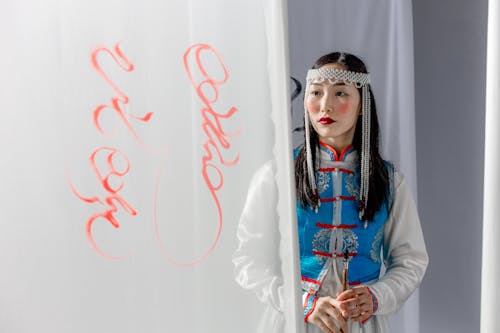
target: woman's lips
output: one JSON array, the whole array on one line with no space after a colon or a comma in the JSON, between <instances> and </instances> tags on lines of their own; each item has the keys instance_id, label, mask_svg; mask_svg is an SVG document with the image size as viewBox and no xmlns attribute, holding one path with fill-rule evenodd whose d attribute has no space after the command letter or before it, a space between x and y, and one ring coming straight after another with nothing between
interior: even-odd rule
<instances>
[{"instance_id":1,"label":"woman's lips","mask_svg":"<svg viewBox=\"0 0 500 333\"><path fill-rule=\"evenodd\" d=\"M319 123L326 125L331 124L335 122L334 120L328 117L323 117L319 119Z\"/></svg>"}]
</instances>

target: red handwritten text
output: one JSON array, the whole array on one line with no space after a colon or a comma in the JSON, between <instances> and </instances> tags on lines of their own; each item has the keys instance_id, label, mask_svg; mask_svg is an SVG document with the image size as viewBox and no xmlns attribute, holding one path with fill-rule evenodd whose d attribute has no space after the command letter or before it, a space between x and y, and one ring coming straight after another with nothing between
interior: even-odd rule
<instances>
[{"instance_id":1,"label":"red handwritten text","mask_svg":"<svg viewBox=\"0 0 500 333\"><path fill-rule=\"evenodd\" d=\"M114 53L106 47L99 47L93 50L91 54L92 67L96 70L111 87L118 96L111 97L111 104L101 104L96 107L93 112L93 118L94 124L100 134L106 134L100 123L101 112L106 109L110 109L116 113L128 130L138 142L143 143L127 118L127 116L143 122L148 122L151 118L153 114L152 112L147 113L142 117L123 111L119 103L128 104L129 102L129 98L109 77L104 71L98 61L98 56L102 51L110 55L113 60L119 67L128 72L134 71L134 66L122 52L118 44L116 44L114 48Z\"/></svg>"},{"instance_id":2,"label":"red handwritten text","mask_svg":"<svg viewBox=\"0 0 500 333\"><path fill-rule=\"evenodd\" d=\"M90 197L84 197L76 190L70 179L68 179L73 193L81 200L89 204L96 203L106 206L107 209L105 211L93 214L87 221L86 229L87 237L93 249L99 254L110 259L120 259L124 257L111 256L106 254L97 246L92 233L92 227L95 221L100 218L104 219L115 228L119 228L120 225L114 215L118 210L116 204L118 204L129 214L133 216L137 215L137 211L123 198L119 194L123 187L124 183L122 178L130 171L130 163L128 159L122 152L115 148L105 147L94 149L90 157L90 164L99 182L108 195L102 200L98 196ZM96 159L98 154L105 154L106 160L107 173L103 174L97 166ZM113 161L116 156L121 157L125 162L125 166L122 171L117 170ZM119 180L118 185L113 186L110 181L112 177Z\"/></svg>"},{"instance_id":3,"label":"red handwritten text","mask_svg":"<svg viewBox=\"0 0 500 333\"><path fill-rule=\"evenodd\" d=\"M106 221L115 228L119 228L120 224L115 215L120 207L128 214L132 216L136 216L137 212L132 205L125 200L119 193L123 188L125 183L123 178L129 173L131 167L129 159L121 150L111 147L101 147L94 150L91 154L89 158L90 165L100 185L106 194L102 199L96 196L90 197L86 197L80 194L75 188L68 174L68 182L74 195L81 200L89 204L98 203L106 207L103 211L97 212L90 216L86 225L86 232L88 240L93 250L100 255L109 259L120 259L125 258L122 256L113 256L109 255L100 249L95 240L93 234L93 227L95 222L99 219ZM91 62L93 67L97 72L111 87L117 96L111 97L111 104L100 104L93 111L93 122L95 127L100 134L105 134L100 122L100 116L102 111L106 109L110 109L114 111L137 142L143 144L136 132L133 128L127 117L131 117L144 122L148 122L153 114L149 113L142 117L138 117L129 113L123 112L120 103L125 104L129 103L129 98L109 77L102 68L97 59L99 53L104 52L110 55L116 64L125 71L130 72L134 70L134 66L123 53L117 43L114 48L114 52L104 47L98 47L91 52ZM97 157L104 156L106 162L104 167L98 168ZM124 161L124 167L118 168L115 161L118 159Z\"/></svg>"},{"instance_id":4,"label":"red handwritten text","mask_svg":"<svg viewBox=\"0 0 500 333\"><path fill-rule=\"evenodd\" d=\"M212 46L205 44L197 44L188 48L184 55L183 60L185 69L191 83L197 95L203 104L202 110L200 110L202 118L202 129L207 139L203 144L204 155L202 158L202 164L201 175L212 198L217 211L217 226L215 239L206 251L195 260L188 262L181 262L174 259L168 255L162 246L164 253L168 260L177 265L184 266L191 266L199 263L206 259L214 250L219 241L223 225L223 210L217 192L223 188L224 182L224 175L221 169L216 163L216 161L225 166L235 166L239 161L239 153L233 160L226 160L221 153L221 149L228 150L231 146L227 138L233 137L239 133L228 133L222 128L221 119L229 119L237 112L237 108L231 107L226 113L219 113L214 110L213 104L217 102L219 98L219 86L223 85L229 78L229 73L220 55ZM201 55L203 54L207 56L205 59L217 59L216 63L211 62L212 68L215 64L219 71L220 79L217 79L209 75L206 67L208 64L203 61ZM156 222L157 236L161 246L162 244L158 230L158 223ZM212 91L212 97L207 96L206 91ZM195 76L201 77L199 81ZM192 67L193 62L195 64L193 69Z\"/></svg>"}]
</instances>

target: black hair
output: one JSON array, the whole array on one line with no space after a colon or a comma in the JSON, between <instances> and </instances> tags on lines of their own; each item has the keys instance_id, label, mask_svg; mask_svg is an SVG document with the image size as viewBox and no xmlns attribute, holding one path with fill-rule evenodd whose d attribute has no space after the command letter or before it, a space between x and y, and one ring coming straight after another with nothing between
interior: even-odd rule
<instances>
[{"instance_id":1,"label":"black hair","mask_svg":"<svg viewBox=\"0 0 500 333\"><path fill-rule=\"evenodd\" d=\"M387 210L389 208L390 192L390 185L389 168L393 168L382 159L379 150L379 125L377 115L375 100L370 85L369 90L371 105L370 149L370 164L368 202L361 220L372 221L376 212L386 203ZM318 207L318 194L313 191L308 177L306 151L303 144L295 160L295 170L296 190L297 198L304 207L309 206L314 209ZM362 60L351 54L343 52L335 52L322 56L317 60L312 68L316 69L328 64L338 64L342 66L347 70L357 72L368 73L365 65ZM361 156L362 133L362 119L363 115L360 115L357 120L355 131L352 144L354 150ZM315 165L317 151L319 151L319 138L311 123L309 123L310 141L313 165ZM361 158L358 158L358 168L360 168ZM361 88L358 88L360 95L362 95Z\"/></svg>"}]
</instances>

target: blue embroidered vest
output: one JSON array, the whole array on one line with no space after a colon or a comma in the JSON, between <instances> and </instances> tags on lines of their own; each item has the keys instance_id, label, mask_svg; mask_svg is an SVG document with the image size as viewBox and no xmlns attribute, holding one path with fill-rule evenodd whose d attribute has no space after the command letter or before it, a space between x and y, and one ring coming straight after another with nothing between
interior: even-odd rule
<instances>
[{"instance_id":1,"label":"blue embroidered vest","mask_svg":"<svg viewBox=\"0 0 500 333\"><path fill-rule=\"evenodd\" d=\"M380 251L382 246L384 225L388 217L387 209L384 204L376 214L373 221L368 222L365 229L365 223L359 219L359 188L360 178L357 153L350 146L343 150L340 157L334 149L320 141L320 168L316 175L316 181L321 204L317 212L309 207L303 207L297 200L298 231L300 247L300 261L303 290L313 294L317 292L334 260L344 260L344 253L348 253L350 259L348 280L349 284L353 285L377 279L380 273L381 261ZM301 148L297 148L294 152L295 158Z\"/></svg>"}]
</instances>

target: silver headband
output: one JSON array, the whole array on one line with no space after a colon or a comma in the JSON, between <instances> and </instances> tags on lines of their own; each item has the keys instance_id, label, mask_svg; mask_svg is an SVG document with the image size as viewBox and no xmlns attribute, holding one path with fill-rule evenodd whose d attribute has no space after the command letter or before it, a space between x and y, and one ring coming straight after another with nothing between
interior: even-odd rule
<instances>
[{"instance_id":1,"label":"silver headband","mask_svg":"<svg viewBox=\"0 0 500 333\"><path fill-rule=\"evenodd\" d=\"M347 85L355 86L356 88L360 88L364 86L369 83L369 74L365 73L343 70L332 68L320 68L318 69L310 69L307 74L306 81L308 85L314 82L320 83L326 80L328 80L330 84L335 84L339 82L343 82Z\"/></svg>"},{"instance_id":2,"label":"silver headband","mask_svg":"<svg viewBox=\"0 0 500 333\"><path fill-rule=\"evenodd\" d=\"M361 168L360 195L358 199L360 200L360 207L359 216L360 220L363 218L368 201L369 185L370 153L370 144L371 112L369 88L369 74L332 68L321 68L317 69L310 69L307 74L306 81L305 100L307 97L311 83L322 83L327 80L332 85L342 82L347 85L353 86L357 88L362 88L362 94L361 98L362 108L362 135L361 158ZM317 186L315 180L315 169L316 163L313 164L310 142L309 117L306 105L304 104L305 113L304 117L305 121L306 157L309 181L312 187L313 191L317 196ZM318 195L318 208L320 205L320 200ZM365 220L365 228L367 225Z\"/></svg>"}]
</instances>

